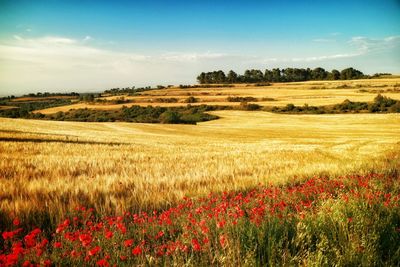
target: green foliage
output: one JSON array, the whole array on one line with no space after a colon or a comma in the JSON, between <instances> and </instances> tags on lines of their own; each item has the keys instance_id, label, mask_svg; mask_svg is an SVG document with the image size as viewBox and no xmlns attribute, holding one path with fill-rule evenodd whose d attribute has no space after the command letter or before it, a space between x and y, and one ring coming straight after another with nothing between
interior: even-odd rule
<instances>
[{"instance_id":1,"label":"green foliage","mask_svg":"<svg viewBox=\"0 0 400 267\"><path fill-rule=\"evenodd\" d=\"M99 96L98 95L92 94L82 94L79 96L79 100L81 101L88 102L94 102L95 98Z\"/></svg>"},{"instance_id":2,"label":"green foliage","mask_svg":"<svg viewBox=\"0 0 400 267\"><path fill-rule=\"evenodd\" d=\"M227 100L229 102L257 102L258 100L257 98L251 97L228 97Z\"/></svg>"},{"instance_id":3,"label":"green foliage","mask_svg":"<svg viewBox=\"0 0 400 267\"><path fill-rule=\"evenodd\" d=\"M261 108L261 106L257 104L254 104L245 102L241 102L240 104L240 108L244 110L251 111L260 110Z\"/></svg>"},{"instance_id":4,"label":"green foliage","mask_svg":"<svg viewBox=\"0 0 400 267\"><path fill-rule=\"evenodd\" d=\"M192 96L188 97L185 101L185 103L196 103L200 100L199 99Z\"/></svg>"},{"instance_id":5,"label":"green foliage","mask_svg":"<svg viewBox=\"0 0 400 267\"><path fill-rule=\"evenodd\" d=\"M172 87L172 85L165 86L161 85L158 85L154 88L150 86L149 86L137 88L135 86L123 88L116 88L108 89L103 92L103 94L112 95L116 96L117 95L136 95L142 92L153 90L158 90Z\"/></svg>"},{"instance_id":6,"label":"green foliage","mask_svg":"<svg viewBox=\"0 0 400 267\"><path fill-rule=\"evenodd\" d=\"M260 70L253 69L245 71L243 75L238 75L233 70L229 71L227 77L223 71L202 72L197 78L197 81L201 84L221 84L229 82L230 83L254 83L259 86L266 86L270 82L290 82L316 80L344 80L366 78L367 76L360 71L353 68L349 68L345 69L340 72L334 69L330 73L323 68L319 67L314 69L306 68L308 69L298 68L289 68L283 69L275 68L271 70L266 69L264 73Z\"/></svg>"},{"instance_id":7,"label":"green foliage","mask_svg":"<svg viewBox=\"0 0 400 267\"><path fill-rule=\"evenodd\" d=\"M42 117L42 115L37 115L30 112L43 109L54 107L66 105L70 105L72 102L68 99L48 99L46 100L37 101L17 102L6 102L7 106L8 105L16 106L17 108L8 109L0 110L0 117L19 118L32 118L37 119Z\"/></svg>"},{"instance_id":8,"label":"green foliage","mask_svg":"<svg viewBox=\"0 0 400 267\"><path fill-rule=\"evenodd\" d=\"M351 68L347 68L341 71L340 75L340 79L343 80L358 79L363 78L366 76L360 71L355 69L350 67Z\"/></svg>"},{"instance_id":9,"label":"green foliage","mask_svg":"<svg viewBox=\"0 0 400 267\"><path fill-rule=\"evenodd\" d=\"M154 102L159 103L177 103L178 101L178 99L176 98L158 98L154 99Z\"/></svg>"},{"instance_id":10,"label":"green foliage","mask_svg":"<svg viewBox=\"0 0 400 267\"><path fill-rule=\"evenodd\" d=\"M170 124L176 124L181 122L180 115L180 114L175 111L168 110L164 112L160 115L160 121L161 123Z\"/></svg>"},{"instance_id":11,"label":"green foliage","mask_svg":"<svg viewBox=\"0 0 400 267\"><path fill-rule=\"evenodd\" d=\"M379 112L400 113L400 101L396 100L383 96L379 94L372 103L362 102L354 102L347 100L339 104L328 106L309 106L306 104L302 107L289 104L284 107L274 107L268 111L280 113L300 113L313 114L336 113L352 113L367 112L374 113Z\"/></svg>"},{"instance_id":12,"label":"green foliage","mask_svg":"<svg viewBox=\"0 0 400 267\"><path fill-rule=\"evenodd\" d=\"M106 110L78 109L71 110L67 112L57 112L56 114L48 115L39 114L42 118L50 120L69 121L96 122L108 122L121 121L145 123L158 123L181 124L195 124L199 122L216 119L219 117L205 113L207 111L214 110L217 108L207 106L193 107L190 106L186 107L173 107L169 108L163 107L155 107L151 106L143 107L135 105L129 108L125 106L121 109L117 110Z\"/></svg>"},{"instance_id":13,"label":"green foliage","mask_svg":"<svg viewBox=\"0 0 400 267\"><path fill-rule=\"evenodd\" d=\"M183 84L179 85L179 88L183 89L190 88L221 88L234 87L234 85L230 84L208 84L192 85L181 85Z\"/></svg>"},{"instance_id":14,"label":"green foliage","mask_svg":"<svg viewBox=\"0 0 400 267\"><path fill-rule=\"evenodd\" d=\"M49 97L62 96L66 96L79 97L80 94L75 92L67 93L57 93L43 92L41 92L35 93L30 93L22 96L25 97Z\"/></svg>"}]
</instances>

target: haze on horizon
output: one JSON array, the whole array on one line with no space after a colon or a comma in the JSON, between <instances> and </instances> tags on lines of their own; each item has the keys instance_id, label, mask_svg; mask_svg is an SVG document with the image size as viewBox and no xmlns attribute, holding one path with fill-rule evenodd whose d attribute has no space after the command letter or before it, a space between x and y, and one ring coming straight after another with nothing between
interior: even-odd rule
<instances>
[{"instance_id":1,"label":"haze on horizon","mask_svg":"<svg viewBox=\"0 0 400 267\"><path fill-rule=\"evenodd\" d=\"M196 83L196 75L203 71L223 70L227 72L232 69L241 74L245 69L264 69L292 67L322 67L328 70L354 67L368 74L379 72L400 73L400 2L395 0L379 1L305 1L252 1L171 1L14 1L0 0L0 95L18 95L32 92L97 91L117 87Z\"/></svg>"}]
</instances>

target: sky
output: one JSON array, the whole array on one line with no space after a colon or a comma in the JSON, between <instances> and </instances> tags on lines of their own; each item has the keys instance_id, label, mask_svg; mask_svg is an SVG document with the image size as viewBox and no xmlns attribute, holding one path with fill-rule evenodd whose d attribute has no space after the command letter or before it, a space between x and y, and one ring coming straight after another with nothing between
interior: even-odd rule
<instances>
[{"instance_id":1,"label":"sky","mask_svg":"<svg viewBox=\"0 0 400 267\"><path fill-rule=\"evenodd\" d=\"M321 1L259 0L249 1L223 0L162 1L158 0L134 1L71 0L67 1L47 0L24 1L14 0L0 0L0 95L18 95L33 92L93 92L118 87L190 84L195 83L198 73L216 70L243 72L247 69L257 69L295 67L322 67L328 70L354 67L368 74L380 72L400 73L400 0Z\"/></svg>"}]
</instances>

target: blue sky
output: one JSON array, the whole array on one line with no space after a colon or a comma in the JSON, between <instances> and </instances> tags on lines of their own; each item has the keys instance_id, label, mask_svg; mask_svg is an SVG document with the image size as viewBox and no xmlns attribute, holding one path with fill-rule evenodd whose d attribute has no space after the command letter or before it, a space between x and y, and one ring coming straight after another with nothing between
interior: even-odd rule
<instances>
[{"instance_id":1,"label":"blue sky","mask_svg":"<svg viewBox=\"0 0 400 267\"><path fill-rule=\"evenodd\" d=\"M0 0L0 94L17 94L35 91L97 91L111 87L140 86L146 85L192 83L199 72L220 69L227 71L231 69L242 73L246 68L303 67L314 67L321 66L329 70L353 66L366 73L385 72L400 73L400 1L394 1L224 1L53 1L8 1Z\"/></svg>"}]
</instances>

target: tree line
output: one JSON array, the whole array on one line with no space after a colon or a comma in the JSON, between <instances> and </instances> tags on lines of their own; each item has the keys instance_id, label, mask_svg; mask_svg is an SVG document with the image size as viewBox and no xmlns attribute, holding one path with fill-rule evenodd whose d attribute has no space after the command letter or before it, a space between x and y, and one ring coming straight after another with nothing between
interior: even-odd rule
<instances>
[{"instance_id":1,"label":"tree line","mask_svg":"<svg viewBox=\"0 0 400 267\"><path fill-rule=\"evenodd\" d=\"M232 70L231 70L226 74L221 70L209 72L203 72L197 77L197 81L201 84L213 84L236 83L251 83L274 82L293 82L315 80L347 80L354 79L369 78L369 76L364 74L360 71L351 67L344 69L341 71L334 69L330 72L320 67L314 69L306 68L308 69L300 68L287 68L283 69L275 68L271 70L267 69L264 72L256 69L246 70L243 75L238 74Z\"/></svg>"}]
</instances>

